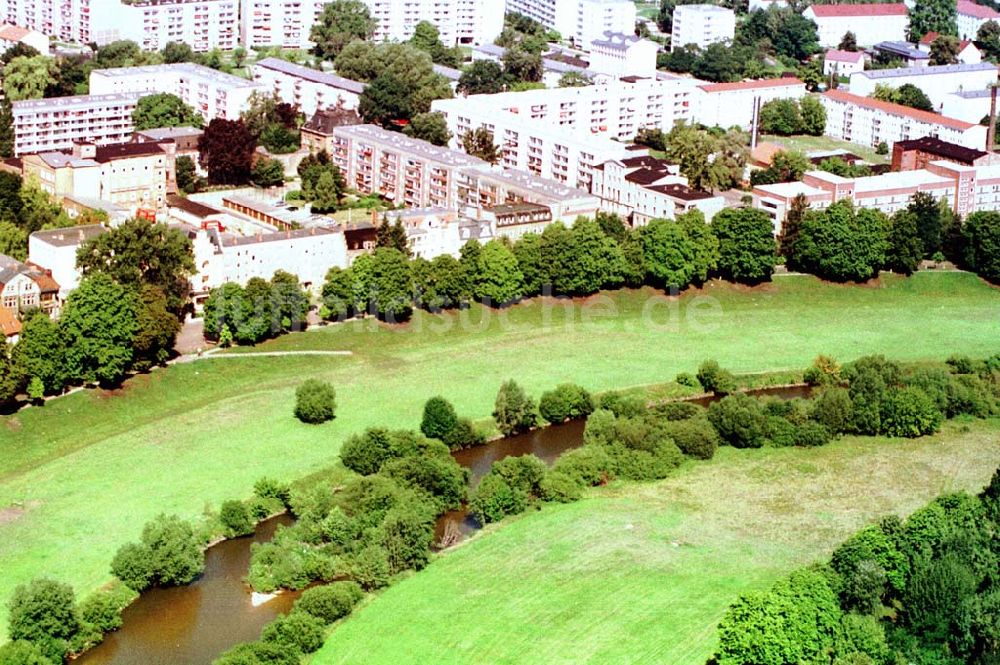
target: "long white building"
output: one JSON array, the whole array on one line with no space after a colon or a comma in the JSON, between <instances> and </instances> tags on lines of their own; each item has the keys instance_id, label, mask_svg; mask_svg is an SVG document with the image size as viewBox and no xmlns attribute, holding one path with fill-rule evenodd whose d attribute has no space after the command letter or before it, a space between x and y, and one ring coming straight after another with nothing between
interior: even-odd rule
<instances>
[{"instance_id":1,"label":"long white building","mask_svg":"<svg viewBox=\"0 0 1000 665\"><path fill-rule=\"evenodd\" d=\"M52 151L71 148L75 142L85 141L100 145L126 142L130 140L134 129L132 114L142 94L137 93L116 93L18 101L12 103L15 155Z\"/></svg>"},{"instance_id":2,"label":"long white building","mask_svg":"<svg viewBox=\"0 0 1000 665\"><path fill-rule=\"evenodd\" d=\"M970 0L957 0L957 13L956 20L960 39L973 40L977 39L978 31L988 20L1000 22L1000 13L991 7L979 4Z\"/></svg>"},{"instance_id":3,"label":"long white building","mask_svg":"<svg viewBox=\"0 0 1000 665\"><path fill-rule=\"evenodd\" d=\"M905 3L883 3L879 4L812 4L801 14L816 23L820 46L827 48L834 48L838 46L845 34L849 31L853 33L859 46L870 46L883 41L905 41L908 24L908 11Z\"/></svg>"},{"instance_id":4,"label":"long white building","mask_svg":"<svg viewBox=\"0 0 1000 665\"><path fill-rule=\"evenodd\" d=\"M592 40L601 38L605 31L624 33L634 32L636 17L636 6L631 0L506 0L506 11L519 13L534 19L549 29L559 32L563 38L571 38L579 48L589 49ZM488 0L482 4L490 4ZM497 0L495 4L503 4Z\"/></svg>"},{"instance_id":5,"label":"long white building","mask_svg":"<svg viewBox=\"0 0 1000 665\"><path fill-rule=\"evenodd\" d=\"M711 4L694 4L692 5L677 5L673 12L672 19L671 50L675 50L693 44L702 49L714 43L733 41L736 21L735 11Z\"/></svg>"},{"instance_id":6,"label":"long white building","mask_svg":"<svg viewBox=\"0 0 1000 665\"><path fill-rule=\"evenodd\" d=\"M201 115L207 122L216 117L231 120L238 119L252 94L262 89L258 83L192 63L171 64L92 70L89 81L92 94L139 93L151 94L170 93L179 97Z\"/></svg>"},{"instance_id":7,"label":"long white building","mask_svg":"<svg viewBox=\"0 0 1000 665\"><path fill-rule=\"evenodd\" d=\"M875 92L876 86L881 85L897 88L906 84L912 84L922 90L929 98L936 110L940 110L947 95L962 91L974 91L985 90L998 82L998 70L996 65L991 63L979 63L918 67L906 67L856 72L850 76L850 90L854 95L869 96Z\"/></svg>"},{"instance_id":8,"label":"long white building","mask_svg":"<svg viewBox=\"0 0 1000 665\"><path fill-rule=\"evenodd\" d=\"M694 120L701 124L726 128L737 126L748 131L752 125L754 104L757 100L762 105L775 99L799 99L806 95L806 86L801 80L793 78L781 78L723 83L705 84L698 86L695 101Z\"/></svg>"},{"instance_id":9,"label":"long white building","mask_svg":"<svg viewBox=\"0 0 1000 665\"><path fill-rule=\"evenodd\" d=\"M252 68L253 79L267 92L273 92L284 101L294 105L309 118L317 111L340 106L347 109L356 109L364 84L329 73L316 70L277 58L266 58L254 64Z\"/></svg>"}]
</instances>

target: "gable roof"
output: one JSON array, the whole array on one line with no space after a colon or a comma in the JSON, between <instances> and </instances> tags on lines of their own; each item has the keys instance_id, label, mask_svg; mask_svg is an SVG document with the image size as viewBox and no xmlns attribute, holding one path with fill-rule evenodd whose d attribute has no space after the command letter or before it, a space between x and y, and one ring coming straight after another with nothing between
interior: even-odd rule
<instances>
[{"instance_id":1,"label":"gable roof","mask_svg":"<svg viewBox=\"0 0 1000 665\"><path fill-rule=\"evenodd\" d=\"M0 329L6 337L12 337L19 334L21 330L21 324L12 310L5 307L0 306Z\"/></svg>"},{"instance_id":2,"label":"gable roof","mask_svg":"<svg viewBox=\"0 0 1000 665\"><path fill-rule=\"evenodd\" d=\"M967 130L977 126L972 123L968 123L955 118L946 117L932 112L924 111L901 105L865 97L835 89L824 92L821 96L843 103L856 105L861 107L880 110L894 115L903 116L929 124L945 126L961 131Z\"/></svg>"},{"instance_id":3,"label":"gable roof","mask_svg":"<svg viewBox=\"0 0 1000 665\"><path fill-rule=\"evenodd\" d=\"M825 55L825 60L837 62L858 63L863 60L863 53L859 52L845 51L837 49L829 49Z\"/></svg>"},{"instance_id":4,"label":"gable roof","mask_svg":"<svg viewBox=\"0 0 1000 665\"><path fill-rule=\"evenodd\" d=\"M907 6L903 3L874 3L872 4L851 4L811 5L807 11L812 11L817 18L864 18L884 16L907 16Z\"/></svg>"},{"instance_id":5,"label":"gable roof","mask_svg":"<svg viewBox=\"0 0 1000 665\"><path fill-rule=\"evenodd\" d=\"M981 19L996 19L1000 18L1000 13L990 7L978 4L969 0L957 0L957 13L963 15L970 16Z\"/></svg>"}]
</instances>

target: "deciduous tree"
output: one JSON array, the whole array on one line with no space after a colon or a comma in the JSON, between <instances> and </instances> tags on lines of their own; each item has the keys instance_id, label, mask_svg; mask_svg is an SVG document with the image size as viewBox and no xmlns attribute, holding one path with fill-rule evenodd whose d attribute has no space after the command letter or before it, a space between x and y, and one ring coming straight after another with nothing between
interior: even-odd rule
<instances>
[{"instance_id":1,"label":"deciduous tree","mask_svg":"<svg viewBox=\"0 0 1000 665\"><path fill-rule=\"evenodd\" d=\"M196 112L179 97L170 93L159 93L142 97L139 101L132 115L134 125L136 130L144 130L165 127L171 127L190 126L200 128L203 124L202 116Z\"/></svg>"},{"instance_id":2,"label":"deciduous tree","mask_svg":"<svg viewBox=\"0 0 1000 665\"><path fill-rule=\"evenodd\" d=\"M60 319L60 330L65 341L65 356L67 373L75 379L85 382L118 383L130 368L134 357L132 344L138 331L138 308L135 291L118 284L107 273L97 273L83 279L77 289L70 294Z\"/></svg>"},{"instance_id":3,"label":"deciduous tree","mask_svg":"<svg viewBox=\"0 0 1000 665\"><path fill-rule=\"evenodd\" d=\"M916 0L914 4L909 11L908 40L915 43L919 41L927 32L934 32L944 35L957 35L957 5L949 0Z\"/></svg>"},{"instance_id":4,"label":"deciduous tree","mask_svg":"<svg viewBox=\"0 0 1000 665\"><path fill-rule=\"evenodd\" d=\"M500 64L493 60L474 60L469 66L465 68L458 82L457 91L462 94L468 95L477 94L494 94L503 91L503 70Z\"/></svg>"},{"instance_id":5,"label":"deciduous tree","mask_svg":"<svg viewBox=\"0 0 1000 665\"><path fill-rule=\"evenodd\" d=\"M438 146L446 146L452 135L448 128L444 115L439 112L430 112L426 113L418 113L411 118L410 123L404 128L404 133L411 137L427 141Z\"/></svg>"},{"instance_id":6,"label":"deciduous tree","mask_svg":"<svg viewBox=\"0 0 1000 665\"><path fill-rule=\"evenodd\" d=\"M228 120L221 118L215 118L209 123L198 143L200 165L208 171L208 180L214 184L240 185L249 181L256 147L256 139L241 120Z\"/></svg>"},{"instance_id":7,"label":"deciduous tree","mask_svg":"<svg viewBox=\"0 0 1000 665\"><path fill-rule=\"evenodd\" d=\"M355 40L367 40L372 37L377 26L377 22L371 15L367 5L359 0L334 0L324 5L318 19L311 29L310 38L315 44L313 52L323 60L333 60L341 53L346 45Z\"/></svg>"},{"instance_id":8,"label":"deciduous tree","mask_svg":"<svg viewBox=\"0 0 1000 665\"><path fill-rule=\"evenodd\" d=\"M16 101L41 98L48 87L56 82L55 75L55 64L53 60L47 57L39 55L32 57L18 57L7 63L3 70L3 91L6 98L10 101Z\"/></svg>"},{"instance_id":9,"label":"deciduous tree","mask_svg":"<svg viewBox=\"0 0 1000 665\"><path fill-rule=\"evenodd\" d=\"M466 131L461 137L461 141L463 149L466 153L479 158L491 164L496 164L499 160L501 155L500 148L494 142L494 137L492 132L484 126L482 126Z\"/></svg>"}]
</instances>

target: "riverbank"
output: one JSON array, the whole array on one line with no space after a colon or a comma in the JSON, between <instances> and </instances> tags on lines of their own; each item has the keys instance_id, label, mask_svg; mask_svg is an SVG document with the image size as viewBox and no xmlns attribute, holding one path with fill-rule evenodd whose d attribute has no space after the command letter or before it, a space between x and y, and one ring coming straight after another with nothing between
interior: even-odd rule
<instances>
[{"instance_id":1,"label":"riverbank","mask_svg":"<svg viewBox=\"0 0 1000 665\"><path fill-rule=\"evenodd\" d=\"M265 475L288 481L330 467L344 438L369 426L416 427L424 401L437 392L452 401L463 417L488 418L498 385L513 377L535 395L569 380L596 392L636 384L660 384L712 357L739 373L806 366L820 352L846 361L867 353L884 353L900 360L939 359L958 352L980 357L992 353L1000 333L1000 293L968 274L926 273L907 279L884 277L878 288L825 284L811 277L792 277L751 289L716 283L669 300L649 289L607 294L617 314L597 317L586 303L555 303L547 318L541 302L529 302L498 314L475 307L463 313L417 314L412 325L395 327L347 324L284 337L259 347L256 351L351 350L352 356L249 357L231 361L183 363L133 379L117 391L85 391L0 419L0 571L0 599L7 599L15 586L41 574L71 582L81 594L108 580L108 564L119 545L137 537L143 524L161 511L195 518L223 500L248 496L254 481ZM295 387L308 376L331 381L338 391L338 419L323 426L307 426L292 418ZM695 326L694 312L714 301L719 307L710 327ZM0 602L0 625L6 630L6 604ZM671 302L679 307L669 321Z\"/></svg>"},{"instance_id":2,"label":"riverbank","mask_svg":"<svg viewBox=\"0 0 1000 665\"><path fill-rule=\"evenodd\" d=\"M657 483L618 483L591 490L582 502L554 505L488 527L462 545L436 558L426 569L372 598L332 632L324 648L312 658L313 665L416 662L455 663L484 662L615 663L668 662L677 665L702 665L714 649L715 623L731 601L746 590L766 587L790 568L825 558L836 544L872 518L885 513L907 514L942 492L980 490L1000 462L1000 420L948 422L940 434L910 441L849 437L819 448L720 449L710 462L688 462L676 475Z\"/></svg>"}]
</instances>

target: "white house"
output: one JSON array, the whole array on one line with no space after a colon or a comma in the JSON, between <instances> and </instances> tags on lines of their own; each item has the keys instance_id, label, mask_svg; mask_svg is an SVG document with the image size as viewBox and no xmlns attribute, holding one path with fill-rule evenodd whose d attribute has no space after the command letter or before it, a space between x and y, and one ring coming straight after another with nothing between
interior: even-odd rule
<instances>
[{"instance_id":1,"label":"white house","mask_svg":"<svg viewBox=\"0 0 1000 665\"><path fill-rule=\"evenodd\" d=\"M605 31L627 33L634 30L636 19L636 6L632 0L506 0L506 11L523 14L539 22L548 29L558 31L563 38L573 39L577 47L589 49L591 40L601 38ZM502 10L504 3L500 0L478 0L475 4L499 6ZM497 23L502 27L502 19Z\"/></svg>"},{"instance_id":2,"label":"white house","mask_svg":"<svg viewBox=\"0 0 1000 665\"><path fill-rule=\"evenodd\" d=\"M882 85L897 88L905 84L912 84L924 92L936 109L940 109L946 95L961 91L986 89L998 81L998 71L996 65L988 63L909 67L858 72L850 76L850 91L856 95L871 96L878 85Z\"/></svg>"},{"instance_id":3,"label":"white house","mask_svg":"<svg viewBox=\"0 0 1000 665\"><path fill-rule=\"evenodd\" d=\"M966 40L976 40L979 28L989 20L1000 22L1000 13L990 7L979 4L970 0L957 0L957 25L960 38Z\"/></svg>"},{"instance_id":4,"label":"white house","mask_svg":"<svg viewBox=\"0 0 1000 665\"><path fill-rule=\"evenodd\" d=\"M971 40L964 39L959 42L959 51L957 55L958 64L977 64L982 62L982 53ZM929 32L920 39L918 46L919 49L929 54L933 43L940 35L936 32Z\"/></svg>"},{"instance_id":5,"label":"white house","mask_svg":"<svg viewBox=\"0 0 1000 665\"><path fill-rule=\"evenodd\" d=\"M44 55L48 55L50 50L49 37L35 30L7 24L4 24L0 26L0 53L4 53L15 45L20 43L33 48Z\"/></svg>"},{"instance_id":6,"label":"white house","mask_svg":"<svg viewBox=\"0 0 1000 665\"><path fill-rule=\"evenodd\" d=\"M973 123L978 123L989 115L991 103L991 90L987 89L968 90L952 93L944 96L941 107L942 115Z\"/></svg>"},{"instance_id":7,"label":"white house","mask_svg":"<svg viewBox=\"0 0 1000 665\"><path fill-rule=\"evenodd\" d=\"M829 76L830 74L841 77L848 77L857 72L864 71L864 54L861 52L844 51L836 49L831 49L826 52L824 59L824 75Z\"/></svg>"},{"instance_id":8,"label":"white house","mask_svg":"<svg viewBox=\"0 0 1000 665\"><path fill-rule=\"evenodd\" d=\"M39 231L30 234L28 242L28 258L30 262L51 272L51 276L60 285L60 298L64 298L79 285L81 274L76 265L76 256L78 248L83 244L107 231L103 225L83 225L73 227Z\"/></svg>"},{"instance_id":9,"label":"white house","mask_svg":"<svg viewBox=\"0 0 1000 665\"><path fill-rule=\"evenodd\" d=\"M709 4L696 4L692 5L679 5L674 8L672 19L671 50L676 50L692 43L702 49L713 43L731 41L735 34L735 14L732 10Z\"/></svg>"},{"instance_id":10,"label":"white house","mask_svg":"<svg viewBox=\"0 0 1000 665\"><path fill-rule=\"evenodd\" d=\"M907 6L903 3L885 3L881 4L813 4L801 14L816 23L820 46L828 48L836 48L846 33L851 31L855 36L858 46L869 46L882 41L905 41L908 22Z\"/></svg>"}]
</instances>

